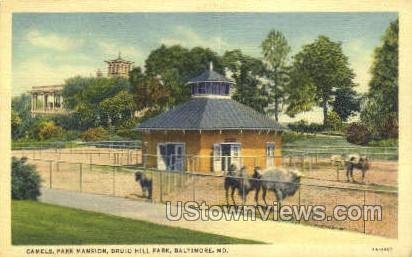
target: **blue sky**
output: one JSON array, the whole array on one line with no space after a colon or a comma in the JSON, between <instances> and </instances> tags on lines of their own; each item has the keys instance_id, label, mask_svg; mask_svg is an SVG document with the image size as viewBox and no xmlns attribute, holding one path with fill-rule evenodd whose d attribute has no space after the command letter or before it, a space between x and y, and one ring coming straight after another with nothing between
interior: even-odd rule
<instances>
[{"instance_id":1,"label":"blue sky","mask_svg":"<svg viewBox=\"0 0 412 257\"><path fill-rule=\"evenodd\" d=\"M142 65L150 51L164 44L169 45L178 44L190 48L196 46L208 47L222 54L225 50L240 49L244 52L256 57L261 57L260 44L270 30L275 29L283 32L292 48L292 55L298 52L304 44L311 43L319 35L326 35L334 41L341 41L344 52L348 57L356 75L355 81L359 84L358 91L365 92L370 78L369 70L374 48L379 45L382 36L389 23L397 18L397 13L76 13L42 14L21 13L13 15L12 94L17 95L28 90L33 86L59 84L71 76L80 75L88 76L95 73L98 68L105 72L105 60L117 57L119 50L124 58L135 62L135 65ZM311 120L318 120L314 115Z\"/></svg>"}]
</instances>

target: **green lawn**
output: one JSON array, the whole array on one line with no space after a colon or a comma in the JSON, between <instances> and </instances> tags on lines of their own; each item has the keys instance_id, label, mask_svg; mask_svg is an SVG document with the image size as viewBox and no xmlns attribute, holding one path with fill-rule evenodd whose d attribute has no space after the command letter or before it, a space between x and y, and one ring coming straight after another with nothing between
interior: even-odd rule
<instances>
[{"instance_id":1,"label":"green lawn","mask_svg":"<svg viewBox=\"0 0 412 257\"><path fill-rule=\"evenodd\" d=\"M228 237L167 226L159 225L143 221L135 220L86 211L52 205L31 201L12 201L12 243L15 245L43 245L86 244L245 244L262 243L254 241Z\"/></svg>"}]
</instances>

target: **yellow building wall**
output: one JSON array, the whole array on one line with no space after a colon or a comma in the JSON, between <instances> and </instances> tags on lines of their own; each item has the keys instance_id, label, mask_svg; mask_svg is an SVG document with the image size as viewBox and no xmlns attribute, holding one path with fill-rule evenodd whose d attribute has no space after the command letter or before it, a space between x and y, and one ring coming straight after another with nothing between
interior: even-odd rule
<instances>
[{"instance_id":1,"label":"yellow building wall","mask_svg":"<svg viewBox=\"0 0 412 257\"><path fill-rule=\"evenodd\" d=\"M246 167L249 172L253 172L253 167L258 166L263 169L266 168L266 143L275 143L275 166L280 166L282 162L281 157L281 138L280 133L270 132L269 133L263 132L260 133L256 131L243 131L242 133L239 131L222 131L222 133L211 131L203 132L200 141L200 156L213 156L213 144L228 142L235 142L240 143L241 147L240 154L242 158L242 165ZM200 158L202 159L197 166L200 171L213 171L213 164L212 160L205 158Z\"/></svg>"},{"instance_id":2,"label":"yellow building wall","mask_svg":"<svg viewBox=\"0 0 412 257\"><path fill-rule=\"evenodd\" d=\"M143 149L145 156L145 163L146 167L155 168L157 167L157 144L160 143L174 142L175 143L185 143L186 158L185 167L187 170L191 169L192 155L196 155L199 153L200 143L200 136L199 132L187 132L183 133L183 131L169 131L165 132L161 131L155 131L153 132L148 132L144 134L143 139L144 144Z\"/></svg>"},{"instance_id":3,"label":"yellow building wall","mask_svg":"<svg viewBox=\"0 0 412 257\"><path fill-rule=\"evenodd\" d=\"M185 166L186 170L198 172L213 172L213 145L226 142L236 142L241 144L240 154L242 158L242 165L246 166L249 172L252 172L254 167L259 165L262 169L266 168L266 143L275 143L275 166L280 166L282 162L281 151L281 134L278 132L270 132L244 131L242 132L238 131L201 131L186 131L184 134L182 131L162 132L164 131L145 133L144 136L145 147L144 151L147 155L145 162L147 167L155 168L157 165L157 160L156 156L158 143L177 142L185 144L186 158Z\"/></svg>"}]
</instances>

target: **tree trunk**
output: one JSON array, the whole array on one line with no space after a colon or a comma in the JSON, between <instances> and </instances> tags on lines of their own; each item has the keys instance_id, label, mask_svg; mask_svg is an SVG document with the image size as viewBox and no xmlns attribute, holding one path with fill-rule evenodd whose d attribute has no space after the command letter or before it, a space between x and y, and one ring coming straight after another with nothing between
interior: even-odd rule
<instances>
[{"instance_id":1,"label":"tree trunk","mask_svg":"<svg viewBox=\"0 0 412 257\"><path fill-rule=\"evenodd\" d=\"M327 126L328 120L328 116L327 118L328 111L327 102L325 99L322 104L323 112L323 125L326 126Z\"/></svg>"},{"instance_id":2,"label":"tree trunk","mask_svg":"<svg viewBox=\"0 0 412 257\"><path fill-rule=\"evenodd\" d=\"M275 102L274 111L275 117L275 121L278 122L278 103L279 105L278 97L275 96Z\"/></svg>"}]
</instances>

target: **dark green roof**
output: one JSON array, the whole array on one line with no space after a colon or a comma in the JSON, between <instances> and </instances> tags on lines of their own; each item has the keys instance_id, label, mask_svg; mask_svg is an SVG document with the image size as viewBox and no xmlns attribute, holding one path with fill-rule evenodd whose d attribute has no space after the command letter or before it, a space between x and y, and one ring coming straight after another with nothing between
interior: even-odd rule
<instances>
[{"instance_id":1,"label":"dark green roof","mask_svg":"<svg viewBox=\"0 0 412 257\"><path fill-rule=\"evenodd\" d=\"M200 75L194 78L187 82L187 84L203 82L212 82L216 81L223 82L233 83L232 81L228 79L224 76L212 70L206 70Z\"/></svg>"},{"instance_id":2,"label":"dark green roof","mask_svg":"<svg viewBox=\"0 0 412 257\"><path fill-rule=\"evenodd\" d=\"M250 130L256 130L260 129L267 130L283 130L279 123L247 106L230 99L224 99L208 98L194 98L189 101L179 105L168 111L147 120L136 127L137 130L221 130L239 129Z\"/></svg>"}]
</instances>

